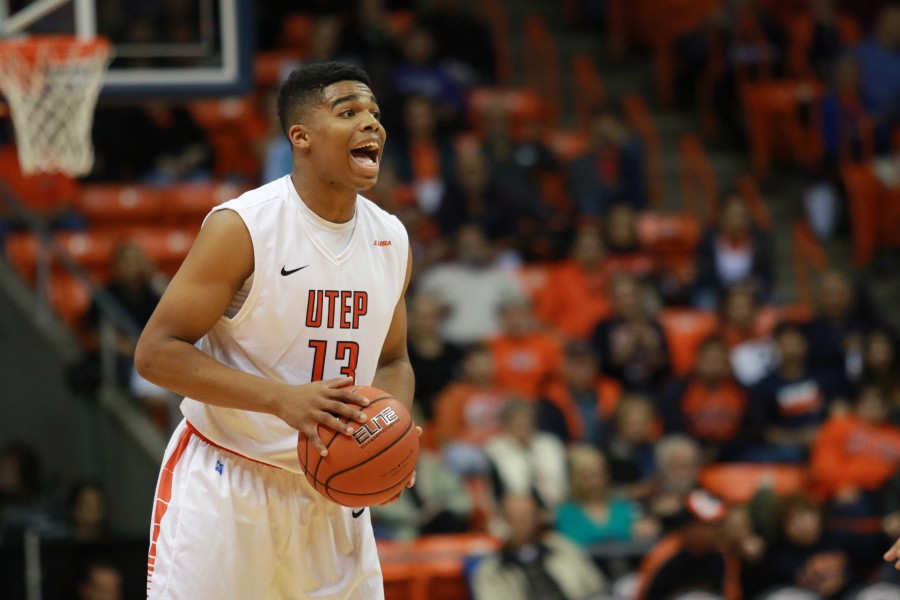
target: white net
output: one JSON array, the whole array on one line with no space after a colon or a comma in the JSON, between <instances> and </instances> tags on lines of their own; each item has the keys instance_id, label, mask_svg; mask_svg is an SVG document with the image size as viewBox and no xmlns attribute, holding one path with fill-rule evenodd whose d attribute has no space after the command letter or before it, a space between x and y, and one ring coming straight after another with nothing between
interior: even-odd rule
<instances>
[{"instance_id":1,"label":"white net","mask_svg":"<svg viewBox=\"0 0 900 600\"><path fill-rule=\"evenodd\" d=\"M73 177L88 174L93 166L93 148L91 142L91 130L95 105L110 59L110 44L102 39L84 41L71 37L45 36L21 40L0 41L0 90L7 99L13 121L21 170L26 174L61 172Z\"/></svg>"}]
</instances>

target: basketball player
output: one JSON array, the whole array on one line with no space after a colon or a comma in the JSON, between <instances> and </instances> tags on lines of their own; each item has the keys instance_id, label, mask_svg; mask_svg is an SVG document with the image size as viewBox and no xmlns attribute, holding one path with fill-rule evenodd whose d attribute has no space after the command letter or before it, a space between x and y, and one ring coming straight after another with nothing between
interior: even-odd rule
<instances>
[{"instance_id":1,"label":"basketball player","mask_svg":"<svg viewBox=\"0 0 900 600\"><path fill-rule=\"evenodd\" d=\"M326 62L294 71L279 90L278 109L282 126L293 148L293 173L216 207L208 216L186 260L170 284L141 337L134 360L142 377L185 396L181 407L185 418L169 443L157 488L148 569L149 599L215 599L368 600L384 598L381 575L368 511L347 509L325 500L307 483L296 457L298 430L324 457L328 453L317 433L318 424L349 435L355 427L339 422L340 415L357 425L366 419L358 409L368 401L349 390L352 383L383 388L409 407L412 403L414 380L406 349L406 310L404 294L410 275L409 238L398 220L357 194L376 183L386 135L367 75L357 67Z\"/></svg>"}]
</instances>

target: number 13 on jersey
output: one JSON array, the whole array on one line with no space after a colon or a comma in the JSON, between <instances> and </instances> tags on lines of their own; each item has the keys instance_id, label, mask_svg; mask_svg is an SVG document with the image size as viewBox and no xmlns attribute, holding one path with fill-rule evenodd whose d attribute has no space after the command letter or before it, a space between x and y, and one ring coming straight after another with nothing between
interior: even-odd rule
<instances>
[{"instance_id":1,"label":"number 13 on jersey","mask_svg":"<svg viewBox=\"0 0 900 600\"><path fill-rule=\"evenodd\" d=\"M355 379L359 352L359 347L358 343L351 341L339 341L335 343L334 359L342 363L340 370L340 374ZM310 340L309 345L314 351L312 374L312 381L320 381L324 379L325 362L328 352L329 343L325 340Z\"/></svg>"}]
</instances>

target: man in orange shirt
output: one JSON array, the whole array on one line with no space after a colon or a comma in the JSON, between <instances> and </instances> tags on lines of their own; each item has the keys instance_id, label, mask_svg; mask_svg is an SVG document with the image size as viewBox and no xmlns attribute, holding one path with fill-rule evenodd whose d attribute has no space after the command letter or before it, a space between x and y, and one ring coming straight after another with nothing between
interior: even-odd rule
<instances>
[{"instance_id":1,"label":"man in orange shirt","mask_svg":"<svg viewBox=\"0 0 900 600\"><path fill-rule=\"evenodd\" d=\"M568 259L555 264L549 268L548 281L536 299L536 313L541 320L569 338L575 340L587 340L599 321L609 316L611 308L608 292L609 278L605 263L606 254L600 234L592 229L585 229L575 235Z\"/></svg>"},{"instance_id":2,"label":"man in orange shirt","mask_svg":"<svg viewBox=\"0 0 900 600\"><path fill-rule=\"evenodd\" d=\"M537 329L531 306L526 300L519 298L510 298L503 302L499 309L501 325L501 333L489 342L495 366L494 382L499 387L515 394L526 400L537 400L550 380L558 376L561 367L562 351L560 344L554 337Z\"/></svg>"}]
</instances>

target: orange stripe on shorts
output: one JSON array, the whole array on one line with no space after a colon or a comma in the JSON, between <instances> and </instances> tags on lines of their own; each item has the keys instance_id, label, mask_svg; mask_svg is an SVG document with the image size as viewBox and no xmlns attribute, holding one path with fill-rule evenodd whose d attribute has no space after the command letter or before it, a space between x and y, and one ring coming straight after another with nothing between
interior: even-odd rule
<instances>
[{"instance_id":1,"label":"orange stripe on shorts","mask_svg":"<svg viewBox=\"0 0 900 600\"><path fill-rule=\"evenodd\" d=\"M159 482L153 513L151 541L148 557L148 592L155 564L156 554L156 545L160 530L160 524L167 510L172 494L172 488L175 468L185 450L192 435L192 428L185 428L174 451L164 466Z\"/></svg>"}]
</instances>

